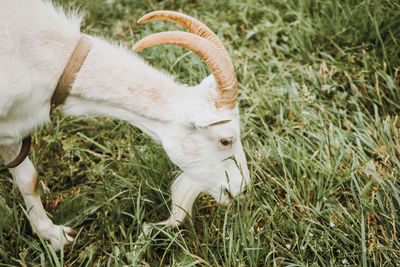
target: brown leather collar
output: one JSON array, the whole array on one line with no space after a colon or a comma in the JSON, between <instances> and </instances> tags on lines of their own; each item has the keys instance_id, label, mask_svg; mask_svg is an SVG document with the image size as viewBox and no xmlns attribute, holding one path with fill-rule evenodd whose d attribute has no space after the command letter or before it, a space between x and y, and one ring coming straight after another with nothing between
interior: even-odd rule
<instances>
[{"instance_id":1,"label":"brown leather collar","mask_svg":"<svg viewBox=\"0 0 400 267\"><path fill-rule=\"evenodd\" d=\"M50 113L59 105L63 104L69 93L71 89L73 83L75 79L75 75L79 72L91 48L91 44L85 37L81 37L78 42L74 50L71 55L67 64L62 74L59 79L55 90L51 100ZM7 168L14 168L23 162L29 153L31 141L31 136L23 138L21 150L17 157L11 162L7 164Z\"/></svg>"},{"instance_id":2,"label":"brown leather collar","mask_svg":"<svg viewBox=\"0 0 400 267\"><path fill-rule=\"evenodd\" d=\"M85 37L81 37L72 53L68 62L59 80L56 88L51 100L51 108L50 113L59 105L63 104L69 93L71 89L73 83L75 79L75 74L78 73L90 50L91 44Z\"/></svg>"}]
</instances>

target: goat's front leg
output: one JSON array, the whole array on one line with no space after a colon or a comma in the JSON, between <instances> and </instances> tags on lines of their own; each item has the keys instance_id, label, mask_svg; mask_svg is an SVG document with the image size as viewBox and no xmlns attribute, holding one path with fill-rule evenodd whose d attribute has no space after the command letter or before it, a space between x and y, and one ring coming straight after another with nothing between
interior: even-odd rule
<instances>
[{"instance_id":1,"label":"goat's front leg","mask_svg":"<svg viewBox=\"0 0 400 267\"><path fill-rule=\"evenodd\" d=\"M38 190L38 182L35 168L29 158L26 158L20 165L15 168L10 169L15 182L17 185L24 199L27 210L29 214L34 232L38 232L45 240L48 240L55 249L59 249L62 243L65 244L72 241L77 232L68 227L54 225L52 221L48 218L41 202ZM6 146L0 146L0 154L6 162L11 162L18 155L21 145L22 144Z\"/></svg>"}]
</instances>

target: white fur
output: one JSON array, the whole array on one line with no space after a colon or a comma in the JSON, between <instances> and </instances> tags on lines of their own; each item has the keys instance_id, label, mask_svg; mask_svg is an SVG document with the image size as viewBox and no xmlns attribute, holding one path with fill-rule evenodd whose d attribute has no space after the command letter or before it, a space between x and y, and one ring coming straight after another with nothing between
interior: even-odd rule
<instances>
[{"instance_id":1,"label":"white fur","mask_svg":"<svg viewBox=\"0 0 400 267\"><path fill-rule=\"evenodd\" d=\"M106 116L124 120L139 128L161 144L171 159L183 172L172 185L172 213L170 218L163 223L169 225L178 225L191 210L194 201L201 192L210 193L219 203L226 203L229 199L225 192L225 188L233 196L239 195L250 180L245 158L240 140L239 114L237 109L215 109L214 101L217 95L213 76L206 78L199 86L191 87L176 83L170 76L150 66L135 54L126 49L110 43L97 37L87 36L93 46L73 84L71 92L62 108L66 115L83 115ZM18 154L22 138L29 134L49 121L50 100L60 76L80 36L80 16L73 12L67 15L50 3L37 0L1 0L0 6L0 154L8 163ZM28 158L23 164L12 170L13 177L24 197L32 221L39 233L55 247L72 240L71 229L60 226L66 233L63 240L59 233L60 229L49 220L32 185L36 172ZM232 146L223 146L220 142L222 138L230 138L234 140ZM209 125L220 121L226 122L213 126Z\"/></svg>"}]
</instances>

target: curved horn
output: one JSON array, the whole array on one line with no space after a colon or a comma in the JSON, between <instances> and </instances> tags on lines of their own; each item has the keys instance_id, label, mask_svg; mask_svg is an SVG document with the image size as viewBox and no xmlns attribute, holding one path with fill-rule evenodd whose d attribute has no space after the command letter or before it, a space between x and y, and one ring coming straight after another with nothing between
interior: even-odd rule
<instances>
[{"instance_id":1,"label":"curved horn","mask_svg":"<svg viewBox=\"0 0 400 267\"><path fill-rule=\"evenodd\" d=\"M189 30L189 31L206 39L213 43L214 45L223 50L228 54L224 46L213 31L204 24L196 19L184 14L174 11L160 10L158 11L154 11L147 14L140 18L137 22L142 24L148 22L156 20L165 20L173 22L182 26Z\"/></svg>"},{"instance_id":2,"label":"curved horn","mask_svg":"<svg viewBox=\"0 0 400 267\"><path fill-rule=\"evenodd\" d=\"M230 59L220 53L222 52L209 41L197 35L191 33L175 31L163 32L150 35L145 37L135 44L135 46L131 49L136 52L154 45L169 44L181 46L190 49L200 57L208 66L215 78L217 86L217 91L219 96L215 103L217 108L227 107L231 109L235 108L237 96L237 82L234 70Z\"/></svg>"}]
</instances>

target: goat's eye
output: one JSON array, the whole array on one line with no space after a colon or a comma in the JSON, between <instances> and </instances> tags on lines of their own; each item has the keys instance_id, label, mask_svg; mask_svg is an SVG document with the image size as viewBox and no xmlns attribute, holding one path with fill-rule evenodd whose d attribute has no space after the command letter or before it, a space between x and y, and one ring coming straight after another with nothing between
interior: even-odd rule
<instances>
[{"instance_id":1,"label":"goat's eye","mask_svg":"<svg viewBox=\"0 0 400 267\"><path fill-rule=\"evenodd\" d=\"M227 138L224 138L220 139L220 143L224 146L231 146L233 142L233 138L231 137Z\"/></svg>"}]
</instances>

